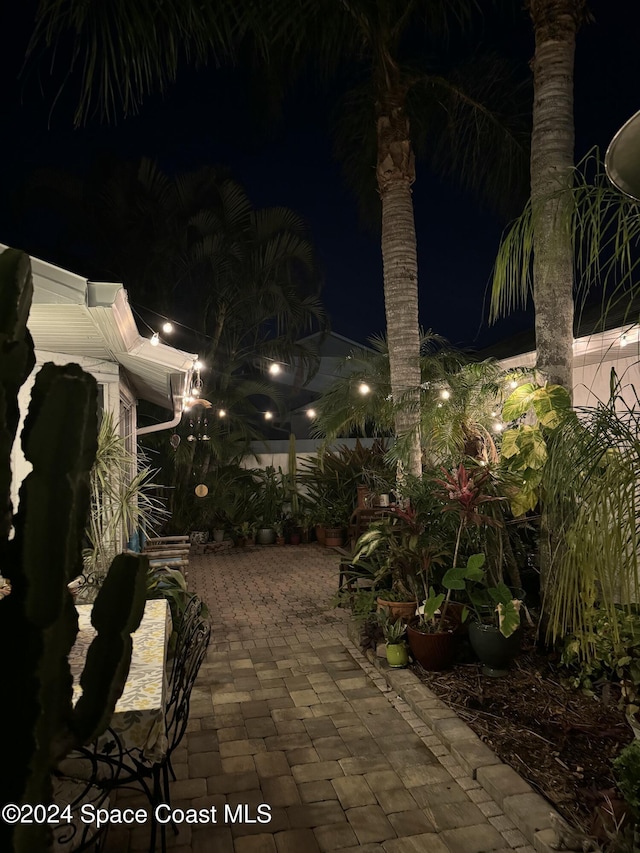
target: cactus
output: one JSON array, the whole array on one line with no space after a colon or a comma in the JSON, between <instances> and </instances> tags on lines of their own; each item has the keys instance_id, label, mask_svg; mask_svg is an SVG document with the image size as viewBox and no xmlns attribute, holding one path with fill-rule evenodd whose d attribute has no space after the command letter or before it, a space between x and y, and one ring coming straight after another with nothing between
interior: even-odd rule
<instances>
[{"instance_id":1,"label":"cactus","mask_svg":"<svg viewBox=\"0 0 640 853\"><path fill-rule=\"evenodd\" d=\"M81 545L89 509L89 475L97 445L97 388L94 378L75 365L56 366L47 363L37 374L21 439L24 453L33 468L21 485L19 510L12 516L10 453L19 422L17 393L35 365L33 346L26 324L33 290L28 255L10 249L0 255L0 544L0 568L13 587L10 595L0 600L0 647L3 651L3 697L0 707L0 729L20 763L3 767L1 803L46 803L52 801L51 772L74 747L90 742L105 730L125 683L131 656L131 634L138 626L144 613L147 560L122 554L114 560L93 608L92 622L97 631L81 679L83 694L74 707L72 700L72 678L67 658L78 632L77 612L66 584L82 572ZM0 831L9 837L0 841L0 850L18 853L36 853L49 847L48 829L43 825L0 825Z\"/></svg>"}]
</instances>

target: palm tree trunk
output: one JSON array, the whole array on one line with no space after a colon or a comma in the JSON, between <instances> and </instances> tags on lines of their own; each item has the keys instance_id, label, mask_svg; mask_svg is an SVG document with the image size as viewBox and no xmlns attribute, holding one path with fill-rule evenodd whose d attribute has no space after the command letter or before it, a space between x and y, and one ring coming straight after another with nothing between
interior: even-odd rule
<instances>
[{"instance_id":1,"label":"palm tree trunk","mask_svg":"<svg viewBox=\"0 0 640 853\"><path fill-rule=\"evenodd\" d=\"M402 404L398 409L395 421L396 435L405 445L406 453L398 468L398 480L401 485L404 472L420 477L422 471L420 436L420 339L418 313L417 249L411 187L415 179L415 163L409 132L409 124L400 96L393 104L390 97L378 106L377 130L378 152L376 175L382 206L382 250L385 306L392 396L395 404Z\"/></svg>"},{"instance_id":2,"label":"palm tree trunk","mask_svg":"<svg viewBox=\"0 0 640 853\"><path fill-rule=\"evenodd\" d=\"M574 256L568 221L568 195L561 192L570 185L574 159L574 130L573 97L575 36L585 0L528 0L535 37L535 53L533 61L534 97L531 154L531 192L534 232L534 251L533 274L537 360L537 368L545 381L564 386L572 395ZM542 503L540 526L540 554L541 588L545 596L551 594L554 585L552 575L553 557L558 545L558 535L552 528L547 510Z\"/></svg>"},{"instance_id":3,"label":"palm tree trunk","mask_svg":"<svg viewBox=\"0 0 640 853\"><path fill-rule=\"evenodd\" d=\"M533 59L534 97L531 154L531 194L534 219L534 262L533 266L537 367L546 381L563 386L572 393L574 260L571 237L568 225L568 199L562 196L561 190L569 187L574 160L573 79L576 31L584 0L530 0L529 7L535 33L535 54Z\"/></svg>"}]
</instances>

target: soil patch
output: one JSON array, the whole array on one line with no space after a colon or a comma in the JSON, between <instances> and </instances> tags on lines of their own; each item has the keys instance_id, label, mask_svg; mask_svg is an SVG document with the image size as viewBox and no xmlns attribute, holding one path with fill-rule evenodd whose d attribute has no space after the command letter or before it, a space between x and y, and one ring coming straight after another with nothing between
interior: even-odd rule
<instances>
[{"instance_id":1,"label":"soil patch","mask_svg":"<svg viewBox=\"0 0 640 853\"><path fill-rule=\"evenodd\" d=\"M562 685L563 674L548 655L538 651L531 636L524 637L522 654L516 660L508 676L496 678L482 676L482 664L464 662L447 672L431 673L414 663L412 670L438 697L452 708L504 762L510 765L537 790L548 799L567 820L587 834L593 830L592 818L595 806L603 802L598 793L615 788L610 762L634 737L622 711L615 706Z\"/></svg>"}]
</instances>

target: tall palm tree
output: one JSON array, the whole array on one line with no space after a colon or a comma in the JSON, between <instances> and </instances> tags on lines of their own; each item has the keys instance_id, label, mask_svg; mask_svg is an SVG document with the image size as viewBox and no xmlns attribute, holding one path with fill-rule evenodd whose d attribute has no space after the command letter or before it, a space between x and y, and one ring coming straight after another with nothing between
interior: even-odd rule
<instances>
[{"instance_id":1,"label":"tall palm tree","mask_svg":"<svg viewBox=\"0 0 640 853\"><path fill-rule=\"evenodd\" d=\"M70 0L63 8L57 0L41 0L32 47L43 42L54 43L63 35L73 34L73 61L82 66L80 114L85 116L95 93L106 114L113 114L118 99L125 108L134 109L146 92L174 78L182 51L185 58L203 59L230 53L230 46L249 38L271 67L283 65L285 73L304 64L309 56L317 60L324 72L357 68L368 85L376 145L374 165L382 211L382 255L392 394L395 402L418 403L420 391L420 343L416 238L411 189L415 176L415 155L409 118L420 100L419 113L426 114L423 100L429 101L431 126L441 131L438 147L431 146L431 153L468 184L485 189L500 175L504 180L501 191L508 197L521 175L524 148L517 132L504 120L513 88L505 92L506 78L494 67L485 86L478 75L466 87L460 78L443 76L427 66L424 58L438 59L450 26L469 23L477 6L472 0L292 0L286 3L230 2L223 0L183 0L166 5L164 26L158 25L153 4L137 0L107 11L100 0ZM421 473L418 405L398 405L395 430L409 449L403 470L416 475ZM500 92L495 78L503 76L499 111L487 106ZM351 141L360 149L362 133ZM481 147L488 153L483 158L477 155Z\"/></svg>"},{"instance_id":2,"label":"tall palm tree","mask_svg":"<svg viewBox=\"0 0 640 853\"><path fill-rule=\"evenodd\" d=\"M564 386L571 394L572 388L575 250L570 224L574 205L571 191L574 172L574 123L573 106L574 64L576 33L585 12L585 0L529 0L528 7L535 39L535 51L532 63L534 95L531 147L531 198L523 216L516 223L501 247L493 283L492 316L496 315L525 300L530 284L528 267L531 263L537 353L536 366L545 381Z\"/></svg>"}]
</instances>

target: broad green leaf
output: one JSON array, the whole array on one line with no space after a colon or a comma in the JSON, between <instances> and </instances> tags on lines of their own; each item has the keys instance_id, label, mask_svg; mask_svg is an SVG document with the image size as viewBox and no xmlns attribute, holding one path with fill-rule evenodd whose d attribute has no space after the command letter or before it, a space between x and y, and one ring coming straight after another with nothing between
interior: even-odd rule
<instances>
[{"instance_id":1,"label":"broad green leaf","mask_svg":"<svg viewBox=\"0 0 640 853\"><path fill-rule=\"evenodd\" d=\"M520 453L517 441L519 433L519 428L514 429L511 429L503 433L500 453L503 458L510 459Z\"/></svg>"},{"instance_id":2,"label":"broad green leaf","mask_svg":"<svg viewBox=\"0 0 640 853\"><path fill-rule=\"evenodd\" d=\"M500 631L505 638L509 637L517 630L520 625L520 615L519 611L520 605L519 601L517 604L512 601L498 604L497 610L498 610L499 627Z\"/></svg>"},{"instance_id":3,"label":"broad green leaf","mask_svg":"<svg viewBox=\"0 0 640 853\"><path fill-rule=\"evenodd\" d=\"M512 421L524 416L532 406L535 392L539 389L532 383L526 383L516 388L503 404L502 417L504 421Z\"/></svg>"},{"instance_id":4,"label":"broad green leaf","mask_svg":"<svg viewBox=\"0 0 640 853\"><path fill-rule=\"evenodd\" d=\"M528 511L533 510L537 506L538 500L538 495L536 490L524 488L514 496L510 498L510 504L513 515L517 517L524 515Z\"/></svg>"},{"instance_id":5,"label":"broad green leaf","mask_svg":"<svg viewBox=\"0 0 640 853\"><path fill-rule=\"evenodd\" d=\"M443 586L447 589L456 590L463 590L465 587L466 568L462 567L452 568L447 571L443 577L442 582Z\"/></svg>"},{"instance_id":6,"label":"broad green leaf","mask_svg":"<svg viewBox=\"0 0 640 853\"><path fill-rule=\"evenodd\" d=\"M445 596L443 593L436 595L433 587L431 587L429 591L429 597L424 602L424 615L425 619L433 619L436 612L444 602Z\"/></svg>"},{"instance_id":7,"label":"broad green leaf","mask_svg":"<svg viewBox=\"0 0 640 853\"><path fill-rule=\"evenodd\" d=\"M558 385L552 385L537 389L533 396L533 407L537 418L541 425L553 430L561 423L563 415L567 412L571 410L571 402L570 397L566 389Z\"/></svg>"},{"instance_id":8,"label":"broad green leaf","mask_svg":"<svg viewBox=\"0 0 640 853\"><path fill-rule=\"evenodd\" d=\"M471 579L468 573L469 571L474 572L479 569L484 565L485 561L485 554L481 553L477 553L470 556L467 561L467 578Z\"/></svg>"}]
</instances>

